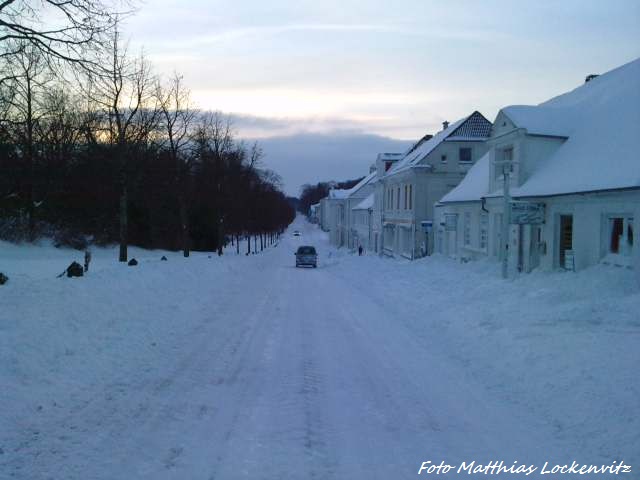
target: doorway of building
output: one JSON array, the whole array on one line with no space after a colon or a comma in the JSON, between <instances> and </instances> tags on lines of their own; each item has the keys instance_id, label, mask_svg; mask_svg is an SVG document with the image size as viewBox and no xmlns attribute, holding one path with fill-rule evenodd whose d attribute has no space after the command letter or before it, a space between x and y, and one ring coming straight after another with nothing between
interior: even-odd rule
<instances>
[{"instance_id":1,"label":"doorway of building","mask_svg":"<svg viewBox=\"0 0 640 480\"><path fill-rule=\"evenodd\" d=\"M542 243L541 228L537 225L532 225L530 231L529 260L529 271L531 271L538 267L540 263L540 250Z\"/></svg>"},{"instance_id":2,"label":"doorway of building","mask_svg":"<svg viewBox=\"0 0 640 480\"><path fill-rule=\"evenodd\" d=\"M559 265L561 268L565 268L566 256L567 251L573 250L572 240L573 234L573 215L560 215L560 226L559 231L560 235L559 242Z\"/></svg>"}]
</instances>

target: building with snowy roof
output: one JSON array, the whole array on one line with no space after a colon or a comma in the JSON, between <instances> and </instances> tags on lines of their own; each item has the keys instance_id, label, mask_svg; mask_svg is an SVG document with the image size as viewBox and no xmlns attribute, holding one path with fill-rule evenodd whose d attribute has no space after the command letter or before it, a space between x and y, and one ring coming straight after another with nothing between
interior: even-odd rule
<instances>
[{"instance_id":1,"label":"building with snowy roof","mask_svg":"<svg viewBox=\"0 0 640 480\"><path fill-rule=\"evenodd\" d=\"M445 122L442 130L433 136L429 135L422 138L389 167L378 179L378 190L381 202L382 250L384 254L412 259L427 254L433 247L428 225L433 221L433 206L445 194L458 185L469 169L488 149L486 143L491 131L491 123L480 113L476 111L452 124Z\"/></svg>"},{"instance_id":2,"label":"building with snowy roof","mask_svg":"<svg viewBox=\"0 0 640 480\"><path fill-rule=\"evenodd\" d=\"M396 163L404 157L406 153L396 153L386 152L377 154L375 165L376 165L376 176L372 181L374 195L373 200L373 205L371 211L371 238L370 245L368 250L379 254L382 253L382 245L383 225L382 220L383 216L384 194L384 184L383 179L385 175L392 167ZM425 141L432 137L429 135L420 140Z\"/></svg>"},{"instance_id":3,"label":"building with snowy roof","mask_svg":"<svg viewBox=\"0 0 640 480\"><path fill-rule=\"evenodd\" d=\"M354 248L362 247L366 251L370 251L375 252L375 246L373 240L373 234L372 230L373 224L373 216L374 192L371 188L369 195L351 208L352 216L352 221L351 226L353 237L353 242Z\"/></svg>"},{"instance_id":4,"label":"building with snowy roof","mask_svg":"<svg viewBox=\"0 0 640 480\"><path fill-rule=\"evenodd\" d=\"M458 186L442 198L436 209L436 249L445 254L458 257L488 256L499 260L507 256L509 272L560 268L579 269L602 262L631 267L639 249L634 244L634 234L640 227L640 157L637 146L640 130L640 58L600 76L593 77L576 89L536 106L511 106L503 108L496 117L488 144L491 149L473 167ZM508 182L510 202L505 202L505 171ZM502 242L505 230L508 242ZM509 226L504 230L503 221Z\"/></svg>"}]
</instances>

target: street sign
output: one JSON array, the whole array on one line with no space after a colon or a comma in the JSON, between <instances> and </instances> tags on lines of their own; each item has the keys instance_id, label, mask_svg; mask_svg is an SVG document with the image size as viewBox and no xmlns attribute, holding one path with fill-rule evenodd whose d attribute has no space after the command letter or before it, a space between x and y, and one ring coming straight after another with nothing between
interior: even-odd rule
<instances>
[{"instance_id":1,"label":"street sign","mask_svg":"<svg viewBox=\"0 0 640 480\"><path fill-rule=\"evenodd\" d=\"M433 226L433 222L431 221L422 221L421 224L422 227L424 232L426 233L430 233L432 230Z\"/></svg>"},{"instance_id":2,"label":"street sign","mask_svg":"<svg viewBox=\"0 0 640 480\"><path fill-rule=\"evenodd\" d=\"M544 224L544 205L545 204L521 201L511 201L510 222L512 224Z\"/></svg>"}]
</instances>

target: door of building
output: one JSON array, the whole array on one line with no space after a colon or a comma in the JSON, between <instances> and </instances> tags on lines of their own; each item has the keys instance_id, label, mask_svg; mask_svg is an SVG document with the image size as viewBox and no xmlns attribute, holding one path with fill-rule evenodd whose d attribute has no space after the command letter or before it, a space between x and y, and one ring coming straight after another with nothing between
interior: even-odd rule
<instances>
[{"instance_id":1,"label":"door of building","mask_svg":"<svg viewBox=\"0 0 640 480\"><path fill-rule=\"evenodd\" d=\"M572 215L560 215L560 222L559 255L559 266L563 269L565 266L566 252L573 249L572 241L573 233L573 219Z\"/></svg>"},{"instance_id":2,"label":"door of building","mask_svg":"<svg viewBox=\"0 0 640 480\"><path fill-rule=\"evenodd\" d=\"M529 271L533 270L539 266L540 262L540 251L542 242L541 231L541 227L537 225L532 225L531 227L529 241L530 239L529 250Z\"/></svg>"}]
</instances>

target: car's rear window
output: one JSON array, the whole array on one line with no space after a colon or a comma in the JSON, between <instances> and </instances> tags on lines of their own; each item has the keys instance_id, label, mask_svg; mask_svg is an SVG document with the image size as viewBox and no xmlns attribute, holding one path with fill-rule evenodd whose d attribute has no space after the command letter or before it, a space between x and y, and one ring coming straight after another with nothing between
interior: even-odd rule
<instances>
[{"instance_id":1,"label":"car's rear window","mask_svg":"<svg viewBox=\"0 0 640 480\"><path fill-rule=\"evenodd\" d=\"M315 254L316 252L314 247L307 246L303 246L298 248L298 254Z\"/></svg>"}]
</instances>

